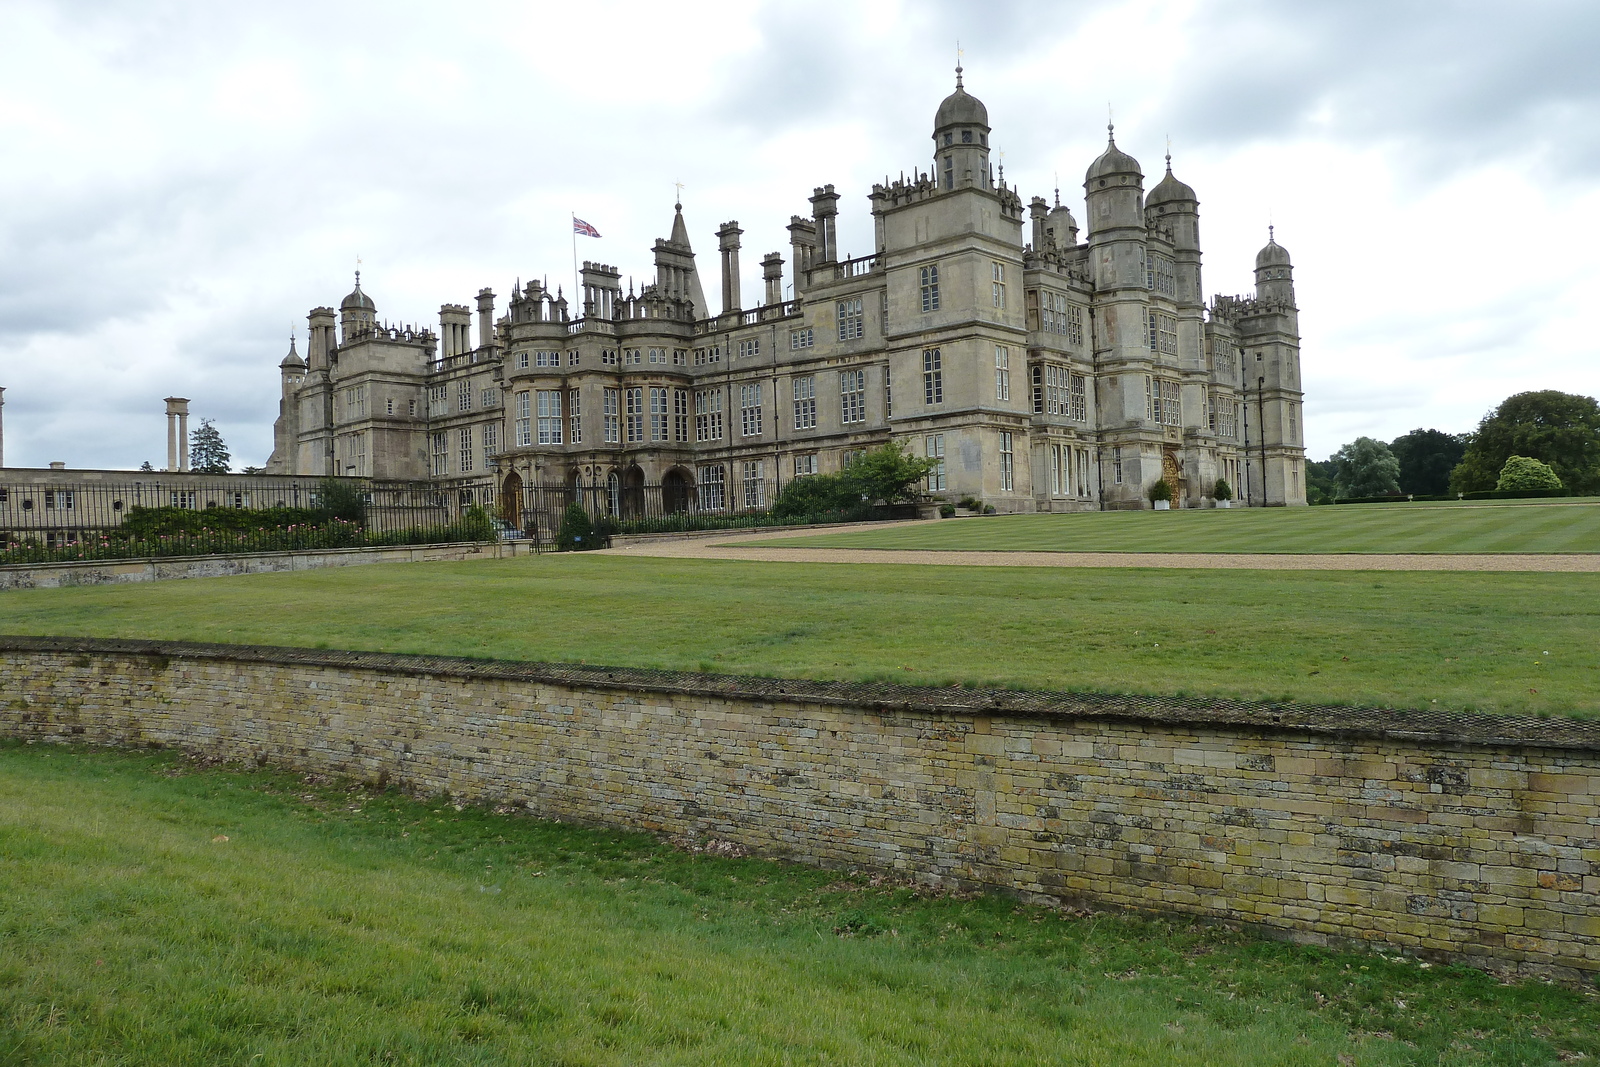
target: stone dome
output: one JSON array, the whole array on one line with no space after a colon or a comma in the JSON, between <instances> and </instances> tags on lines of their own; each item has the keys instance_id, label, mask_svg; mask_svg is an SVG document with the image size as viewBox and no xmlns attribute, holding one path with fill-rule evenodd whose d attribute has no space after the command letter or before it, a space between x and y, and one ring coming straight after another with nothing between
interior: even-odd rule
<instances>
[{"instance_id":1,"label":"stone dome","mask_svg":"<svg viewBox=\"0 0 1600 1067\"><path fill-rule=\"evenodd\" d=\"M961 70L958 66L956 90L942 101L936 114L935 123L935 130L957 125L977 125L988 129L986 106L977 98L966 92L962 85Z\"/></svg>"},{"instance_id":2,"label":"stone dome","mask_svg":"<svg viewBox=\"0 0 1600 1067\"><path fill-rule=\"evenodd\" d=\"M1108 138L1108 146L1104 153L1094 161L1086 174L1086 184L1090 184L1100 179L1112 176L1132 175L1143 179L1142 171L1137 161L1116 147L1113 136Z\"/></svg>"},{"instance_id":3,"label":"stone dome","mask_svg":"<svg viewBox=\"0 0 1600 1067\"><path fill-rule=\"evenodd\" d=\"M280 368L285 369L302 369L306 367L304 360L298 355L294 338L292 336L290 349L288 353L280 363Z\"/></svg>"},{"instance_id":4,"label":"stone dome","mask_svg":"<svg viewBox=\"0 0 1600 1067\"><path fill-rule=\"evenodd\" d=\"M344 298L340 305L342 311L355 309L371 311L375 309L375 303L360 288L360 271L356 272L355 289Z\"/></svg>"},{"instance_id":5,"label":"stone dome","mask_svg":"<svg viewBox=\"0 0 1600 1067\"><path fill-rule=\"evenodd\" d=\"M1187 202L1196 203L1197 199L1194 190L1185 183L1176 179L1172 172L1169 156L1165 177L1147 194L1146 207L1171 202Z\"/></svg>"},{"instance_id":6,"label":"stone dome","mask_svg":"<svg viewBox=\"0 0 1600 1067\"><path fill-rule=\"evenodd\" d=\"M1286 249L1277 244L1274 237L1269 236L1269 242L1257 255L1255 265L1257 269L1280 266L1291 266L1290 256Z\"/></svg>"}]
</instances>

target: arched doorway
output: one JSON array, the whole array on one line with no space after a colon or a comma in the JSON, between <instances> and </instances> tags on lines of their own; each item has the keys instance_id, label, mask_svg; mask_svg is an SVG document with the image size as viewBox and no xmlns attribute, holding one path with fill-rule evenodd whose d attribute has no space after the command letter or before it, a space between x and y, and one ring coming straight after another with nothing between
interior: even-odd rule
<instances>
[{"instance_id":1,"label":"arched doorway","mask_svg":"<svg viewBox=\"0 0 1600 1067\"><path fill-rule=\"evenodd\" d=\"M519 474L514 470L508 473L502 484L499 502L498 517L515 528L520 529L522 525L521 519L523 482Z\"/></svg>"},{"instance_id":2,"label":"arched doorway","mask_svg":"<svg viewBox=\"0 0 1600 1067\"><path fill-rule=\"evenodd\" d=\"M1175 453L1171 451L1164 451L1162 461L1162 477L1167 483L1171 490L1171 497L1174 507L1181 506L1180 501L1185 497L1182 488L1181 470Z\"/></svg>"},{"instance_id":3,"label":"arched doorway","mask_svg":"<svg viewBox=\"0 0 1600 1067\"><path fill-rule=\"evenodd\" d=\"M662 485L663 509L667 514L678 514L689 510L692 488L688 478L681 469L673 468L664 476Z\"/></svg>"},{"instance_id":4,"label":"arched doorway","mask_svg":"<svg viewBox=\"0 0 1600 1067\"><path fill-rule=\"evenodd\" d=\"M613 517L620 517L622 504L621 479L616 471L612 471L607 475L606 486L606 515Z\"/></svg>"},{"instance_id":5,"label":"arched doorway","mask_svg":"<svg viewBox=\"0 0 1600 1067\"><path fill-rule=\"evenodd\" d=\"M629 467L623 475L623 489L622 512L625 517L636 518L644 514L644 475L642 469L636 464Z\"/></svg>"}]
</instances>

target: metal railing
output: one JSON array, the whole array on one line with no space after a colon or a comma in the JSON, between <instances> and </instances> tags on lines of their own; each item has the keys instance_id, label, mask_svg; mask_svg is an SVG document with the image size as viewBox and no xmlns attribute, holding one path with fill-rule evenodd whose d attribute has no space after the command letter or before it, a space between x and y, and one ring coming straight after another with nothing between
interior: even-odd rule
<instances>
[{"instance_id":1,"label":"metal railing","mask_svg":"<svg viewBox=\"0 0 1600 1067\"><path fill-rule=\"evenodd\" d=\"M489 482L442 487L429 483L336 480L351 492L325 498L320 479L232 478L210 482L187 475L152 475L130 482L86 482L81 479L0 483L0 563L46 562L61 559L102 559L293 550L492 539L497 535L490 519L498 503L494 484Z\"/></svg>"}]
</instances>

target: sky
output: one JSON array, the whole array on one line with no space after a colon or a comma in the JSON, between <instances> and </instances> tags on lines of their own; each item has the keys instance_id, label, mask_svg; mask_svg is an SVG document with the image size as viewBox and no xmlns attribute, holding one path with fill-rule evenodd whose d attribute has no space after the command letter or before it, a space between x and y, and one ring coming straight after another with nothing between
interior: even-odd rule
<instances>
[{"instance_id":1,"label":"sky","mask_svg":"<svg viewBox=\"0 0 1600 1067\"><path fill-rule=\"evenodd\" d=\"M381 319L437 326L438 307L535 277L572 289L571 213L600 229L577 252L646 280L654 239L669 234L677 185L708 293L717 293L715 228L733 218L743 227L743 293L760 294L760 255L787 249L786 223L824 182L841 192L840 250L871 252L870 184L929 163L933 112L952 87L959 40L967 89L986 103L1007 178L1025 199L1059 190L1082 222L1082 174L1104 147L1107 116L1154 186L1170 139L1174 172L1198 191L1207 294L1250 292L1254 257L1271 226L1296 263L1308 458L1320 459L1361 434L1387 440L1420 426L1465 433L1507 395L1537 388L1600 395L1594 308L1600 228L1600 4L1587 2L1057 0L633 3L219 3L0 0L0 361L6 465L113 469L165 464L164 396L190 397L191 423L213 418L239 465L265 462L280 393L277 366L311 306L339 304L358 264Z\"/></svg>"}]
</instances>

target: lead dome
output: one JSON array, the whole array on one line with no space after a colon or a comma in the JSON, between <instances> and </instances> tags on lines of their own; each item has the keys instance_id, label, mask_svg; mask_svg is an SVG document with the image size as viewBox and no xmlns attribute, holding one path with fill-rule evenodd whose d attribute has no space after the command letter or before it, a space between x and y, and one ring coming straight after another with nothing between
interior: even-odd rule
<instances>
[{"instance_id":1,"label":"lead dome","mask_svg":"<svg viewBox=\"0 0 1600 1067\"><path fill-rule=\"evenodd\" d=\"M1108 125L1108 147L1091 165L1086 174L1086 185L1107 177L1128 175L1143 178L1142 171L1136 159L1119 149L1114 142L1114 128Z\"/></svg>"}]
</instances>

